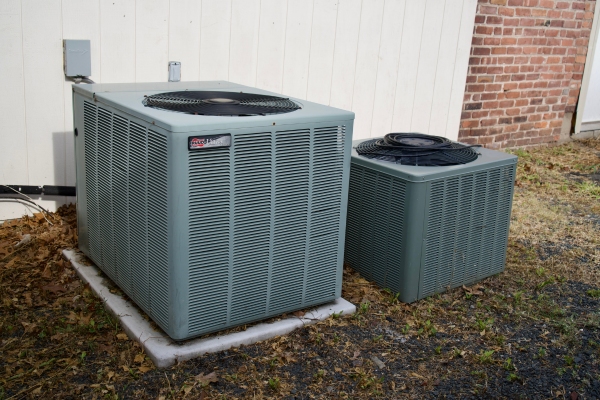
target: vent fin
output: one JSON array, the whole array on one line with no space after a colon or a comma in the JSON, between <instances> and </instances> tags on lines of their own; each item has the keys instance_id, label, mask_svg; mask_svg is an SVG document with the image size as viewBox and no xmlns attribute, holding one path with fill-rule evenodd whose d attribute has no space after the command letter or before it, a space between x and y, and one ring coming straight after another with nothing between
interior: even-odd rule
<instances>
[{"instance_id":1,"label":"vent fin","mask_svg":"<svg viewBox=\"0 0 600 400\"><path fill-rule=\"evenodd\" d=\"M97 106L97 120L94 114L96 107L84 101L84 116L88 218L90 242L90 254L95 263L130 297L136 302L167 331L169 326L169 306L168 225L167 221L168 209L167 195L168 191L167 138L106 109ZM152 186L152 197L147 191ZM94 128L97 121L97 132Z\"/></svg>"},{"instance_id":2,"label":"vent fin","mask_svg":"<svg viewBox=\"0 0 600 400\"><path fill-rule=\"evenodd\" d=\"M86 178L86 201L88 222L89 246L90 258L98 265L102 265L102 259L99 216L98 191L98 156L97 107L91 103L84 101L84 137Z\"/></svg>"},{"instance_id":3,"label":"vent fin","mask_svg":"<svg viewBox=\"0 0 600 400\"><path fill-rule=\"evenodd\" d=\"M151 309L155 318L165 326L168 326L169 320L168 310L169 300L168 220L167 211L168 210L167 141L165 136L149 129L148 134L148 187L152 189L152 194L148 198L148 216L152 223L148 225L149 259L149 279L152 290L151 301Z\"/></svg>"}]
</instances>

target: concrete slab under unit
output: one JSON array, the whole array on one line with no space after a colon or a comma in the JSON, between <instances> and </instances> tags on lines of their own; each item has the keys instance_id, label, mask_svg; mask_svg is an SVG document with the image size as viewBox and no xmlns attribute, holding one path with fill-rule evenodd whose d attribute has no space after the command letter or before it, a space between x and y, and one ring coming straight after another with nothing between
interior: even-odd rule
<instances>
[{"instance_id":1,"label":"concrete slab under unit","mask_svg":"<svg viewBox=\"0 0 600 400\"><path fill-rule=\"evenodd\" d=\"M124 330L131 339L140 343L157 368L165 368L177 362L196 358L206 353L212 353L243 345L248 345L288 333L297 328L324 320L335 313L352 314L356 311L355 305L341 298L333 302L315 308L300 318L294 316L271 323L259 323L243 331L203 338L193 339L182 342L177 342L168 337L162 330L152 328L150 321L146 319L142 311L131 302L117 294L111 293L109 287L113 285L97 267L92 265L85 265L79 260L83 253L73 250L64 250L63 255L71 264L81 279L88 283L95 294L102 299L108 311L117 317Z\"/></svg>"}]
</instances>

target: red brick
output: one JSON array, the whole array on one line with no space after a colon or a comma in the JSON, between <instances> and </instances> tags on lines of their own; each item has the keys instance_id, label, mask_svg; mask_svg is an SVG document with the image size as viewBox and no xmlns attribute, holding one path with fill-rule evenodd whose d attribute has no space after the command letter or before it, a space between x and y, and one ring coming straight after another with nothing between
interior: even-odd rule
<instances>
[{"instance_id":1,"label":"red brick","mask_svg":"<svg viewBox=\"0 0 600 400\"><path fill-rule=\"evenodd\" d=\"M533 82L529 81L524 81L526 82L521 82L519 85L519 89L529 89L533 87Z\"/></svg>"},{"instance_id":2,"label":"red brick","mask_svg":"<svg viewBox=\"0 0 600 400\"><path fill-rule=\"evenodd\" d=\"M535 19L531 18L521 18L519 21L519 25L522 26L534 26L535 24Z\"/></svg>"},{"instance_id":3,"label":"red brick","mask_svg":"<svg viewBox=\"0 0 600 400\"><path fill-rule=\"evenodd\" d=\"M487 38L482 38L483 40L483 44L487 46L495 46L500 45L501 39L502 38L496 37L485 37Z\"/></svg>"},{"instance_id":4,"label":"red brick","mask_svg":"<svg viewBox=\"0 0 600 400\"><path fill-rule=\"evenodd\" d=\"M488 16L486 19L486 23L489 24L502 24L503 22L503 18L498 16Z\"/></svg>"},{"instance_id":5,"label":"red brick","mask_svg":"<svg viewBox=\"0 0 600 400\"><path fill-rule=\"evenodd\" d=\"M540 29L534 28L527 28L523 30L523 34L526 36L537 36L542 32Z\"/></svg>"},{"instance_id":6,"label":"red brick","mask_svg":"<svg viewBox=\"0 0 600 400\"><path fill-rule=\"evenodd\" d=\"M546 17L547 13L547 10L543 9L534 8L533 10L532 8L532 16L541 17ZM540 25L539 23L538 25Z\"/></svg>"},{"instance_id":7,"label":"red brick","mask_svg":"<svg viewBox=\"0 0 600 400\"><path fill-rule=\"evenodd\" d=\"M540 2L539 6L545 8L554 8L554 1L552 0L540 0Z\"/></svg>"},{"instance_id":8,"label":"red brick","mask_svg":"<svg viewBox=\"0 0 600 400\"><path fill-rule=\"evenodd\" d=\"M561 12L557 10L548 10L547 14L547 18L551 18L556 19L560 18L561 14Z\"/></svg>"},{"instance_id":9,"label":"red brick","mask_svg":"<svg viewBox=\"0 0 600 400\"><path fill-rule=\"evenodd\" d=\"M490 48L484 47L476 47L472 49L472 54L475 55L489 55L491 51Z\"/></svg>"},{"instance_id":10,"label":"red brick","mask_svg":"<svg viewBox=\"0 0 600 400\"><path fill-rule=\"evenodd\" d=\"M559 9L567 9L569 6L569 4L570 3L562 1L564 2L557 2L556 4L556 8Z\"/></svg>"},{"instance_id":11,"label":"red brick","mask_svg":"<svg viewBox=\"0 0 600 400\"><path fill-rule=\"evenodd\" d=\"M487 102L483 102L483 107L484 109L488 109L497 108L499 103L498 101L485 101Z\"/></svg>"},{"instance_id":12,"label":"red brick","mask_svg":"<svg viewBox=\"0 0 600 400\"><path fill-rule=\"evenodd\" d=\"M508 5L511 6L523 6L524 1L522 0L508 0Z\"/></svg>"},{"instance_id":13,"label":"red brick","mask_svg":"<svg viewBox=\"0 0 600 400\"><path fill-rule=\"evenodd\" d=\"M495 125L498 121L498 119L497 118L493 118L491 119L487 119L481 120L481 126L490 126Z\"/></svg>"},{"instance_id":14,"label":"red brick","mask_svg":"<svg viewBox=\"0 0 600 400\"><path fill-rule=\"evenodd\" d=\"M479 119L483 118L488 117L489 113L489 111L487 110L481 110L479 111L475 111L470 114L472 114L472 118Z\"/></svg>"},{"instance_id":15,"label":"red brick","mask_svg":"<svg viewBox=\"0 0 600 400\"><path fill-rule=\"evenodd\" d=\"M529 115L529 120L530 122L534 122L541 121L542 117L542 115L540 114L531 114L533 115Z\"/></svg>"},{"instance_id":16,"label":"red brick","mask_svg":"<svg viewBox=\"0 0 600 400\"><path fill-rule=\"evenodd\" d=\"M507 0L490 0L491 5L492 4L499 5L505 5L507 4Z\"/></svg>"},{"instance_id":17,"label":"red brick","mask_svg":"<svg viewBox=\"0 0 600 400\"><path fill-rule=\"evenodd\" d=\"M560 120L553 120L555 121L550 121L550 127L561 127L562 123L562 121Z\"/></svg>"},{"instance_id":18,"label":"red brick","mask_svg":"<svg viewBox=\"0 0 600 400\"><path fill-rule=\"evenodd\" d=\"M510 17L514 16L515 12L513 8L505 7L499 7L498 10L498 14L504 16Z\"/></svg>"},{"instance_id":19,"label":"red brick","mask_svg":"<svg viewBox=\"0 0 600 400\"><path fill-rule=\"evenodd\" d=\"M478 127L479 125L479 121L477 120L470 120L466 121L462 121L461 125L463 128Z\"/></svg>"},{"instance_id":20,"label":"red brick","mask_svg":"<svg viewBox=\"0 0 600 400\"><path fill-rule=\"evenodd\" d=\"M512 64L514 61L514 57L498 57L498 64Z\"/></svg>"},{"instance_id":21,"label":"red brick","mask_svg":"<svg viewBox=\"0 0 600 400\"><path fill-rule=\"evenodd\" d=\"M485 101L486 100L496 100L497 98L497 93L482 93L481 96L481 100Z\"/></svg>"},{"instance_id":22,"label":"red brick","mask_svg":"<svg viewBox=\"0 0 600 400\"><path fill-rule=\"evenodd\" d=\"M515 10L517 16L531 16L531 8L518 8Z\"/></svg>"},{"instance_id":23,"label":"red brick","mask_svg":"<svg viewBox=\"0 0 600 400\"><path fill-rule=\"evenodd\" d=\"M475 32L477 33L475 34L480 34L491 35L493 32L493 27L481 26L477 26Z\"/></svg>"},{"instance_id":24,"label":"red brick","mask_svg":"<svg viewBox=\"0 0 600 400\"><path fill-rule=\"evenodd\" d=\"M517 99L515 102L515 106L520 107L527 106L529 102L528 99Z\"/></svg>"},{"instance_id":25,"label":"red brick","mask_svg":"<svg viewBox=\"0 0 600 400\"><path fill-rule=\"evenodd\" d=\"M491 48L492 54L506 54L507 52L507 48L505 47L493 47Z\"/></svg>"},{"instance_id":26,"label":"red brick","mask_svg":"<svg viewBox=\"0 0 600 400\"><path fill-rule=\"evenodd\" d=\"M488 6L480 5L479 8L478 13L481 14L497 14L498 8L499 7L493 6Z\"/></svg>"}]
</instances>

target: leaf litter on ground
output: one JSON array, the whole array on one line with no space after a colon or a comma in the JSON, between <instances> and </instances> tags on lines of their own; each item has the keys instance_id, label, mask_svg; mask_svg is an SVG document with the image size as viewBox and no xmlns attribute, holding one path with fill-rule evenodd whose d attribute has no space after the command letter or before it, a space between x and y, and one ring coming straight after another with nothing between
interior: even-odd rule
<instances>
[{"instance_id":1,"label":"leaf litter on ground","mask_svg":"<svg viewBox=\"0 0 600 400\"><path fill-rule=\"evenodd\" d=\"M519 156L519 160L505 272L468 287L462 287L410 304L394 303L392 294L370 283L348 268L344 269L343 296L357 304L357 314L335 318L257 344L206 355L157 371L136 342L129 339L95 296L61 257L62 249L77 247L75 207L70 204L47 216L52 225L39 215L8 221L0 226L0 399L50 397L169 399L194 398L212 399L223 398L435 398L449 396L456 398L548 398L558 396L574 398L600 398L600 297L588 294L600 293L600 204L596 194L600 161L600 140L590 140L551 147L511 151Z\"/></svg>"}]
</instances>

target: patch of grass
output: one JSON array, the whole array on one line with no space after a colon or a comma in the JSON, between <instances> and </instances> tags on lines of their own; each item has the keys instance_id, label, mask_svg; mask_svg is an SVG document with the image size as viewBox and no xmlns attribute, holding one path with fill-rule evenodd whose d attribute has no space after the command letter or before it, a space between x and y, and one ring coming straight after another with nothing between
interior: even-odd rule
<instances>
[{"instance_id":1,"label":"patch of grass","mask_svg":"<svg viewBox=\"0 0 600 400\"><path fill-rule=\"evenodd\" d=\"M586 294L591 297L594 298L600 298L600 289L589 289L591 290L587 290Z\"/></svg>"},{"instance_id":2,"label":"patch of grass","mask_svg":"<svg viewBox=\"0 0 600 400\"><path fill-rule=\"evenodd\" d=\"M488 318L484 319L477 319L476 322L476 328L480 331L488 330L489 329L493 326L494 320L493 318Z\"/></svg>"},{"instance_id":3,"label":"patch of grass","mask_svg":"<svg viewBox=\"0 0 600 400\"><path fill-rule=\"evenodd\" d=\"M492 357L494 353L494 351L492 350L485 350L487 351L482 351L478 357L479 361L484 364L493 362L492 361Z\"/></svg>"},{"instance_id":4,"label":"patch of grass","mask_svg":"<svg viewBox=\"0 0 600 400\"><path fill-rule=\"evenodd\" d=\"M280 379L276 377L274 378L269 378L268 383L270 389L274 391L278 391L281 385Z\"/></svg>"}]
</instances>

